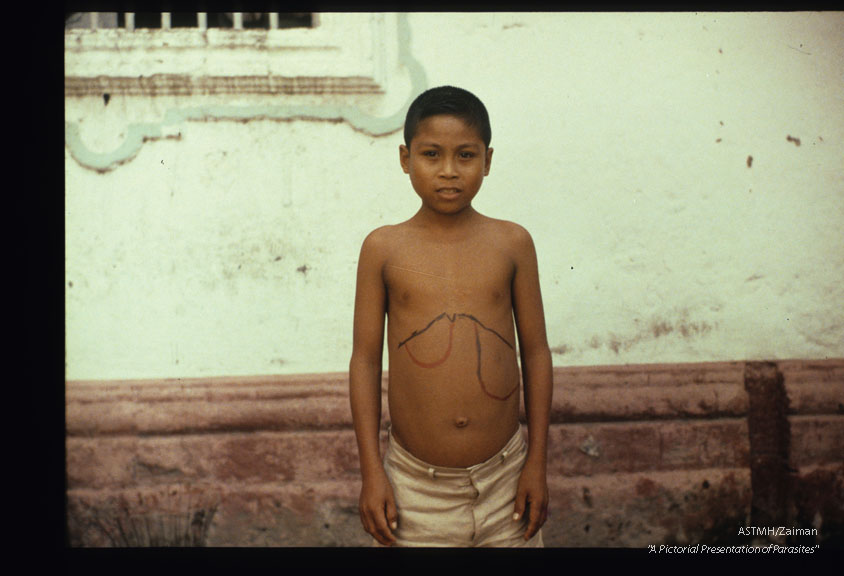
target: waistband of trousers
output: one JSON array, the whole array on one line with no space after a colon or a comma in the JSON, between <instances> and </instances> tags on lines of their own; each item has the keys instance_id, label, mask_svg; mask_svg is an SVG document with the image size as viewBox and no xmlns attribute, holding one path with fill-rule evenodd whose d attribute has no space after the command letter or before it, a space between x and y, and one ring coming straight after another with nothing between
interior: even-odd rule
<instances>
[{"instance_id":1,"label":"waistband of trousers","mask_svg":"<svg viewBox=\"0 0 844 576\"><path fill-rule=\"evenodd\" d=\"M401 446L390 431L389 436L389 450L393 453L394 461L399 464L407 467L414 472L426 474L432 477L451 478L464 478L473 474L478 474L495 467L512 457L517 456L520 450L526 446L521 427L520 425L513 436L498 453L481 463L468 467L447 467L430 464L416 457Z\"/></svg>"}]
</instances>

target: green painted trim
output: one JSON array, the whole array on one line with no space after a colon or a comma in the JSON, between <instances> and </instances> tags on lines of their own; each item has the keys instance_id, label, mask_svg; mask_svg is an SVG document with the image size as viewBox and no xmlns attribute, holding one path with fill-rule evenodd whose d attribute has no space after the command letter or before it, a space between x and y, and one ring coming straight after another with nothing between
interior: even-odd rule
<instances>
[{"instance_id":1,"label":"green painted trim","mask_svg":"<svg viewBox=\"0 0 844 576\"><path fill-rule=\"evenodd\" d=\"M399 14L397 20L399 51L399 62L405 66L410 76L412 89L408 100L393 116L382 118L364 114L355 106L332 107L328 106L211 106L171 109L166 112L163 120L159 123L129 124L126 139L117 149L106 153L92 152L81 140L77 123L69 122L65 123L65 143L73 159L83 167L100 172L108 172L133 159L146 141L165 138L163 127L190 121L211 120L232 120L237 121L270 120L338 121L347 123L354 129L373 136L384 136L402 128L406 111L412 100L427 87L427 78L424 68L413 56L409 48L411 36L406 14Z\"/></svg>"}]
</instances>

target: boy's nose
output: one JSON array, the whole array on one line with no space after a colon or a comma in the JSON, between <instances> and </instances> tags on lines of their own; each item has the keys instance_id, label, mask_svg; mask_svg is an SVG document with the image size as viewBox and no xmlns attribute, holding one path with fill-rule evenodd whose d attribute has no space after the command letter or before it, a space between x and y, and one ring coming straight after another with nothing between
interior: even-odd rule
<instances>
[{"instance_id":1,"label":"boy's nose","mask_svg":"<svg viewBox=\"0 0 844 576\"><path fill-rule=\"evenodd\" d=\"M451 177L456 176L456 168L454 160L446 158L441 164L440 174L446 177Z\"/></svg>"}]
</instances>

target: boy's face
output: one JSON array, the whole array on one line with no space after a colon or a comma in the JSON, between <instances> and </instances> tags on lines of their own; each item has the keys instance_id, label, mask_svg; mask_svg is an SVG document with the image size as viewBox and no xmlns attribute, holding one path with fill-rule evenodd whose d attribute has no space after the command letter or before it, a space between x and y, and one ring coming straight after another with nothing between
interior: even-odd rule
<instances>
[{"instance_id":1,"label":"boy's face","mask_svg":"<svg viewBox=\"0 0 844 576\"><path fill-rule=\"evenodd\" d=\"M404 172L410 176L412 186L422 200L423 206L442 214L456 214L469 206L480 188L484 177L488 175L493 149L486 147L477 130L467 125L461 118L448 115L435 115L421 121L409 147L400 145L400 161Z\"/></svg>"}]
</instances>

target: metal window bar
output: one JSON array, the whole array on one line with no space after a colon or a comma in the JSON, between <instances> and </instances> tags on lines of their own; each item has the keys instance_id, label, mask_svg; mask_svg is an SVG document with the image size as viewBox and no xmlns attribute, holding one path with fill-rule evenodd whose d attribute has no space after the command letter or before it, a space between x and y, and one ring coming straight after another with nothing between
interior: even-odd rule
<instances>
[{"instance_id":1,"label":"metal window bar","mask_svg":"<svg viewBox=\"0 0 844 576\"><path fill-rule=\"evenodd\" d=\"M302 26L317 27L317 17L312 13L304 23L300 20L306 13L295 13L287 14L283 23L279 12L272 12L267 14L265 27L271 30L277 30L284 27L297 27ZM115 13L106 13L105 21L101 17L99 12L88 12L88 27L93 30L112 27ZM139 24L143 27L148 27L149 17L144 18L142 24L137 21L135 12L125 12L120 14L123 20L123 28L130 32L137 30ZM244 13L236 12L231 14L231 28L237 30L242 30L248 27L254 27L254 16L250 13L250 26L245 25ZM163 11L160 15L160 30L171 30L174 26L173 13ZM196 12L196 30L207 31L209 27L209 18L207 12ZM184 23L184 15L179 21ZM185 25L176 23L176 27Z\"/></svg>"}]
</instances>

